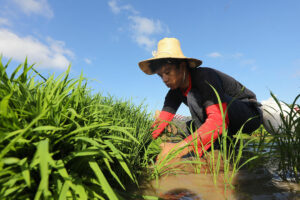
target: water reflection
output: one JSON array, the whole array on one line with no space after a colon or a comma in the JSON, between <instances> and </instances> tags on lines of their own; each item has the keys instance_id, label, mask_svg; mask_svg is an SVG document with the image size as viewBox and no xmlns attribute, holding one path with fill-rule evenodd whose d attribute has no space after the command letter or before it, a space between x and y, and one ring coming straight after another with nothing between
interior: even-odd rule
<instances>
[{"instance_id":1,"label":"water reflection","mask_svg":"<svg viewBox=\"0 0 300 200\"><path fill-rule=\"evenodd\" d=\"M202 198L198 195L191 191L187 189L172 189L159 197L165 200L176 200L174 199L183 200L201 200Z\"/></svg>"},{"instance_id":2,"label":"water reflection","mask_svg":"<svg viewBox=\"0 0 300 200\"><path fill-rule=\"evenodd\" d=\"M235 195L236 199L246 199L244 200L251 199L255 199L261 200L259 199L282 200L295 200L300 199L300 188L299 184L282 181L271 169L266 168L255 169L255 170L251 172L247 170L242 170L236 175L235 182L236 187L235 191Z\"/></svg>"},{"instance_id":3,"label":"water reflection","mask_svg":"<svg viewBox=\"0 0 300 200\"><path fill-rule=\"evenodd\" d=\"M298 184L288 182L281 180L275 172L276 172L271 163L264 165L260 168L251 171L246 169L240 170L233 181L234 189L224 186L224 174L220 172L215 184L213 180L213 175L206 170L198 174L195 173L194 166L184 164L184 166L177 165L176 167L181 169L180 173L165 175L161 177L158 181L154 180L149 184L152 186L147 189L144 194L158 196L162 199L171 200L217 200L227 199L232 200L300 200L300 185Z\"/></svg>"}]
</instances>

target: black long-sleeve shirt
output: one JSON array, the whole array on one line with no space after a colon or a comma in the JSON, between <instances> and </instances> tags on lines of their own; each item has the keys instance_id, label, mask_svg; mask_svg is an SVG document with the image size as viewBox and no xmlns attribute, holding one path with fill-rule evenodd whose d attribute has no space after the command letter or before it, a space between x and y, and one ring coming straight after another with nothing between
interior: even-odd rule
<instances>
[{"instance_id":1,"label":"black long-sleeve shirt","mask_svg":"<svg viewBox=\"0 0 300 200\"><path fill-rule=\"evenodd\" d=\"M204 109L205 108L211 105L218 104L218 101L216 95L211 86L215 88L218 93L220 97L222 102L230 103L229 102L232 98L241 99L251 99L256 100L256 95L250 90L245 87L239 82L230 76L217 70L210 68L204 67L200 67L195 69L191 69L191 76L192 88L196 88L199 92ZM162 110L175 114L177 110L182 102L187 104L187 98L182 93L180 89L174 90L169 90L165 98L164 106Z\"/></svg>"},{"instance_id":2,"label":"black long-sleeve shirt","mask_svg":"<svg viewBox=\"0 0 300 200\"><path fill-rule=\"evenodd\" d=\"M198 134L198 145L201 143L206 150L211 146L210 142L212 133L214 141L222 131L222 122L223 120L218 101L217 95L213 89L214 88L219 95L224 112L229 104L235 99L256 101L256 95L250 90L245 87L239 82L230 76L211 68L201 67L194 69L190 69L190 85L189 89L192 89L198 91L199 101L200 106L203 107L206 112L206 119L204 124L197 130ZM183 92L179 89L174 90L170 89L167 93L161 115L159 120L171 121L174 115L183 101L187 106L187 99L186 95L188 91ZM237 132L246 121L248 119L241 113L237 113L236 104L232 103L228 108L225 118L225 126L229 128L230 131ZM159 125L159 127L152 134L154 138L158 137L168 123L165 122ZM191 142L194 136L190 136L184 140ZM205 134L210 131L211 134ZM241 112L243 110L238 108Z\"/></svg>"}]
</instances>

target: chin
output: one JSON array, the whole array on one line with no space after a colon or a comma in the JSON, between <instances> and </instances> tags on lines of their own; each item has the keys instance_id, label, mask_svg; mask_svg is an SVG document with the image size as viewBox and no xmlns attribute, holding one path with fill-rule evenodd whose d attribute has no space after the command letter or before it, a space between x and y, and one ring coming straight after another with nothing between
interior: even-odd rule
<instances>
[{"instance_id":1,"label":"chin","mask_svg":"<svg viewBox=\"0 0 300 200\"><path fill-rule=\"evenodd\" d=\"M171 86L167 86L172 90L178 89L176 88L178 87Z\"/></svg>"},{"instance_id":2,"label":"chin","mask_svg":"<svg viewBox=\"0 0 300 200\"><path fill-rule=\"evenodd\" d=\"M173 85L166 85L168 88L172 89L173 90L178 88Z\"/></svg>"}]
</instances>

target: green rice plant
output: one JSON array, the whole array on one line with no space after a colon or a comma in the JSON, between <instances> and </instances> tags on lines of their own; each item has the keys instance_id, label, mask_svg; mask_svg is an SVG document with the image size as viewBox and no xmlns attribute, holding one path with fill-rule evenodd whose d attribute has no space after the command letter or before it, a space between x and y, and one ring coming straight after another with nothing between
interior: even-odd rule
<instances>
[{"instance_id":1,"label":"green rice plant","mask_svg":"<svg viewBox=\"0 0 300 200\"><path fill-rule=\"evenodd\" d=\"M247 147L243 150L243 160L252 157L256 156L256 159L246 164L246 168L251 171L256 170L254 169L265 167L267 162L272 144L270 143L273 138L266 130L262 124L259 128L250 135L247 135L243 136L245 141L247 141L251 140Z\"/></svg>"},{"instance_id":2,"label":"green rice plant","mask_svg":"<svg viewBox=\"0 0 300 200\"><path fill-rule=\"evenodd\" d=\"M227 186L234 188L232 182L234 177L241 168L248 163L258 158L256 155L248 158L249 159L242 160L243 152L246 147L251 144L252 140L244 141L244 135L242 132L243 127L248 121L253 118L248 119L240 129L233 137L233 138L228 135L228 130L225 125L225 117L227 113L231 103L236 99L234 98L229 103L226 110L224 112L222 105L220 97L218 93L214 87L210 85L214 91L218 100L218 102L222 117L222 136L218 138L220 146L220 155L217 159L217 166L221 166L220 165L221 158L224 166L224 182L225 190ZM219 172L219 167L217 167L212 169L213 175L215 183L218 176ZM214 144L211 148L212 154L212 163L214 167ZM211 142L213 142L213 137Z\"/></svg>"},{"instance_id":3,"label":"green rice plant","mask_svg":"<svg viewBox=\"0 0 300 200\"><path fill-rule=\"evenodd\" d=\"M70 68L63 74L56 77L52 75L46 79L33 69L33 65L29 66L26 60L15 69L11 75L6 73L9 63L3 65L0 57L0 199L130 199L124 194L131 188L137 188L140 177L144 172L155 152L150 151L151 138L149 133L152 120L143 105L135 106L129 101L119 100L111 96L105 97L100 94L91 95L90 91L87 86L87 81L82 75L78 78L70 79L69 74Z\"/></svg>"},{"instance_id":4,"label":"green rice plant","mask_svg":"<svg viewBox=\"0 0 300 200\"><path fill-rule=\"evenodd\" d=\"M285 111L282 107L280 102L272 92L271 94L272 98L274 99L280 110L280 114L281 124L276 131L272 126L275 133L270 140L265 143L265 148L269 149L267 156L270 161L271 159L276 166L278 171L278 175L284 180L300 183L300 120L299 113L293 109L300 106L296 103L300 97L300 94L296 96L291 105L285 103L290 109L289 111Z\"/></svg>"}]
</instances>

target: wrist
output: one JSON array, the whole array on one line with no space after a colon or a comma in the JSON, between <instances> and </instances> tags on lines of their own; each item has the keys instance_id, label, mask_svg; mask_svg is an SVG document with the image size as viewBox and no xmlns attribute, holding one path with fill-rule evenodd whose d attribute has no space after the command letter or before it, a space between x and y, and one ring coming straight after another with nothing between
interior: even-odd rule
<instances>
[{"instance_id":1,"label":"wrist","mask_svg":"<svg viewBox=\"0 0 300 200\"><path fill-rule=\"evenodd\" d=\"M157 137L161 134L159 133L152 133L152 137L154 140L158 138Z\"/></svg>"},{"instance_id":2,"label":"wrist","mask_svg":"<svg viewBox=\"0 0 300 200\"><path fill-rule=\"evenodd\" d=\"M189 153L190 149L189 151L189 145L186 141L182 140L182 141L178 143L178 149L181 149L180 156L187 155L185 154Z\"/></svg>"}]
</instances>

